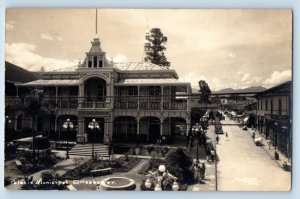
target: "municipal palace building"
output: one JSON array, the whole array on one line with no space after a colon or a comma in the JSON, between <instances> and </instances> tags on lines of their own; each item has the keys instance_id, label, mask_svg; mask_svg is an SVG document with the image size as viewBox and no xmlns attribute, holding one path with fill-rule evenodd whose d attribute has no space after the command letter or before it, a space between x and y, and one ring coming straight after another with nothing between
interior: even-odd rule
<instances>
[{"instance_id":1,"label":"municipal palace building","mask_svg":"<svg viewBox=\"0 0 300 199\"><path fill-rule=\"evenodd\" d=\"M93 142L105 143L109 141L134 143L138 142L143 143L155 143L161 135L165 135L172 140L176 139L179 126L180 135L186 135L190 127L191 119L191 110L189 100L187 96L191 95L191 84L187 82L180 82L178 75L175 70L153 64L145 58L145 60L138 62L115 63L106 59L106 52L102 50L100 41L97 37L92 40L90 49L86 54L85 59L76 66L50 72L43 72L41 79L17 85L18 89L23 88L27 88L39 90L42 94L41 100L46 104L51 113L39 116L38 125L38 130L46 132L64 132L63 123L68 119L73 122L76 133L76 139L78 143ZM23 124L15 124L16 128L24 127L26 120L21 111L14 116L16 122L23 122ZM100 128L92 131L88 128L90 123L94 118L99 124ZM145 53L150 50L150 44L147 40L151 33L147 30L144 48Z\"/></svg>"}]
</instances>

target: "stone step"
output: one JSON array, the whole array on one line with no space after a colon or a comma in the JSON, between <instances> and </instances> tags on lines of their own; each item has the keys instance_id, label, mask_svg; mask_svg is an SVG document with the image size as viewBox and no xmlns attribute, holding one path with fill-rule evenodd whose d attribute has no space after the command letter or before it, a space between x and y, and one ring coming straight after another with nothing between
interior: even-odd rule
<instances>
[{"instance_id":1,"label":"stone step","mask_svg":"<svg viewBox=\"0 0 300 199\"><path fill-rule=\"evenodd\" d=\"M87 156L91 156L93 146L91 145L93 144L78 144L74 146L69 152L70 155ZM107 146L102 144L94 144L94 152L103 157L109 157L108 153Z\"/></svg>"}]
</instances>

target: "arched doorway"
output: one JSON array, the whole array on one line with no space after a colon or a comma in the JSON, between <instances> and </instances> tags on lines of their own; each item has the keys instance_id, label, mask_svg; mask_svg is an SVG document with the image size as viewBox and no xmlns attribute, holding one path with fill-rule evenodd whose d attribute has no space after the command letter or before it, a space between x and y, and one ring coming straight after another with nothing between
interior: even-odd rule
<instances>
[{"instance_id":1,"label":"arched doorway","mask_svg":"<svg viewBox=\"0 0 300 199\"><path fill-rule=\"evenodd\" d=\"M167 143L180 144L185 144L186 142L187 123L185 119L180 117L168 117L163 120L163 133L167 138Z\"/></svg>"},{"instance_id":2,"label":"arched doorway","mask_svg":"<svg viewBox=\"0 0 300 199\"><path fill-rule=\"evenodd\" d=\"M84 88L85 94L84 92L85 100L85 101L90 102L105 102L106 98L106 81L98 77L94 77L87 79L84 84L85 87Z\"/></svg>"},{"instance_id":3,"label":"arched doorway","mask_svg":"<svg viewBox=\"0 0 300 199\"><path fill-rule=\"evenodd\" d=\"M129 116L119 116L114 119L114 125L113 138L116 142L120 142L135 143L138 141L137 138L137 121L135 117Z\"/></svg>"},{"instance_id":4,"label":"arched doorway","mask_svg":"<svg viewBox=\"0 0 300 199\"><path fill-rule=\"evenodd\" d=\"M104 118L85 118L85 127L87 135L88 141L90 143L103 143L104 135L104 125L105 127L104 121L105 123ZM88 127L91 121L92 123L93 119L95 119L95 121L99 123L99 129L91 129Z\"/></svg>"},{"instance_id":5,"label":"arched doorway","mask_svg":"<svg viewBox=\"0 0 300 199\"><path fill-rule=\"evenodd\" d=\"M160 127L161 123L160 124L160 119L156 117L148 116L150 117L143 117L141 118L139 123L140 125L140 130L139 134L140 142L151 143L157 143L157 141L160 137L161 133L160 131Z\"/></svg>"}]
</instances>

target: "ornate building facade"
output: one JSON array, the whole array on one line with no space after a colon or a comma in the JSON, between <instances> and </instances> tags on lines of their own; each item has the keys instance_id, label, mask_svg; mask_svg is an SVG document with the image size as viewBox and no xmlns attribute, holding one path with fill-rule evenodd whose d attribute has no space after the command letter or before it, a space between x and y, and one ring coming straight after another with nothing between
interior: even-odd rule
<instances>
[{"instance_id":1,"label":"ornate building facade","mask_svg":"<svg viewBox=\"0 0 300 199\"><path fill-rule=\"evenodd\" d=\"M187 82L180 82L177 74L175 70L163 67L153 64L148 61L120 63L114 63L106 59L105 52L101 48L101 43L99 38L94 38L83 62L76 66L50 72L44 72L41 79L25 83L16 84L18 89L23 88L37 89L41 91L42 95L41 99L51 111L51 115L42 115L38 125L40 130L50 132L52 131L57 132L65 131L62 126L65 120L69 118L74 124L77 135L76 142L106 142L113 139L117 142L131 142L154 143L163 133L174 140L176 125L183 123L188 131L191 121L191 110L188 97L191 93L191 85ZM93 134L87 125L94 119L100 123L100 128ZM145 42L145 51L147 51L149 46Z\"/></svg>"}]
</instances>

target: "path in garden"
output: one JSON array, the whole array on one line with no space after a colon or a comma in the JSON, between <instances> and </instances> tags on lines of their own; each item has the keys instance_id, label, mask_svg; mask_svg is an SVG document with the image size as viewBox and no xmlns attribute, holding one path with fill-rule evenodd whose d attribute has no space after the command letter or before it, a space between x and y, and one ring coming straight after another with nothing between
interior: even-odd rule
<instances>
[{"instance_id":1,"label":"path in garden","mask_svg":"<svg viewBox=\"0 0 300 199\"><path fill-rule=\"evenodd\" d=\"M148 165L148 160L142 159L141 159L139 163L132 168L132 169L127 172L128 175L134 175L139 174L139 173L142 169Z\"/></svg>"}]
</instances>

